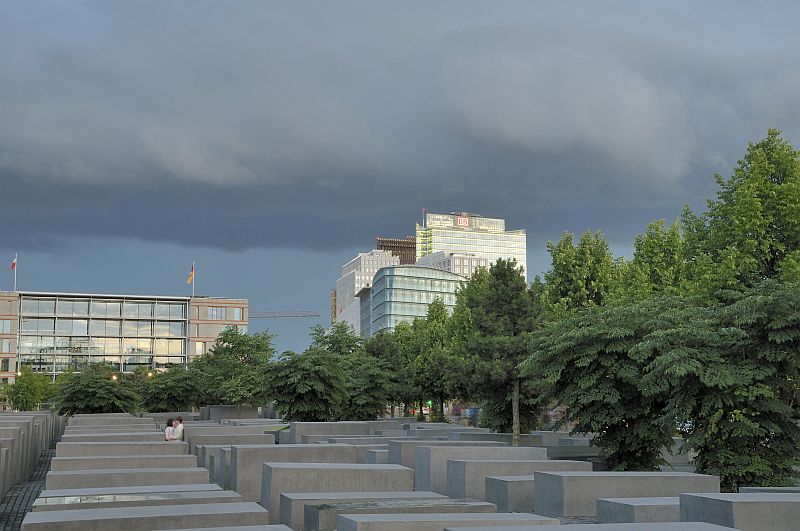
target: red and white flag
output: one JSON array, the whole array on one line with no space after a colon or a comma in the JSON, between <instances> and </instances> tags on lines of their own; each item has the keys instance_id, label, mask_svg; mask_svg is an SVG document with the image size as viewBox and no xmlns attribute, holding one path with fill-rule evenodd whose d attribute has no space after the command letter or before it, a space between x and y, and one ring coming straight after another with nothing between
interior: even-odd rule
<instances>
[{"instance_id":1,"label":"red and white flag","mask_svg":"<svg viewBox=\"0 0 800 531\"><path fill-rule=\"evenodd\" d=\"M17 259L16 254L11 264L11 271L13 271L16 269L17 263Z\"/></svg>"}]
</instances>

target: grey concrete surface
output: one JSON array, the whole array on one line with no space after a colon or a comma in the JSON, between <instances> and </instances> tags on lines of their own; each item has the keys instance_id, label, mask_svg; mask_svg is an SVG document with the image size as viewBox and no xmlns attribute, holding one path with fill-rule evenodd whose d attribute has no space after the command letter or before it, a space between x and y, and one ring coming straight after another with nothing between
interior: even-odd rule
<instances>
[{"instance_id":1,"label":"grey concrete surface","mask_svg":"<svg viewBox=\"0 0 800 531\"><path fill-rule=\"evenodd\" d=\"M227 487L243 495L246 501L257 501L261 499L263 463L268 461L273 462L307 462L356 463L359 459L358 455L361 450L353 446L343 444L311 445L280 444L278 445L231 445L229 470L230 474L227 480Z\"/></svg>"},{"instance_id":2,"label":"grey concrete surface","mask_svg":"<svg viewBox=\"0 0 800 531\"><path fill-rule=\"evenodd\" d=\"M415 465L415 453L417 448L423 446L451 446L455 447L462 446L485 447L508 447L506 443L491 441L442 441L420 440L389 440L389 449L388 460L390 464L398 464L412 469Z\"/></svg>"},{"instance_id":3,"label":"grey concrete surface","mask_svg":"<svg viewBox=\"0 0 800 531\"><path fill-rule=\"evenodd\" d=\"M411 500L391 500L363 502L324 504L306 504L304 510L304 531L336 531L336 519L339 514L392 514L461 513L465 514L476 513L496 513L496 506L492 503L461 500L445 499Z\"/></svg>"},{"instance_id":4,"label":"grey concrete surface","mask_svg":"<svg viewBox=\"0 0 800 531\"><path fill-rule=\"evenodd\" d=\"M671 497L686 492L719 492L719 478L715 476L678 472L580 472L555 471L551 472L534 472L534 511L538 514L559 517L596 516L597 508L596 499L602 498Z\"/></svg>"},{"instance_id":5,"label":"grey concrete surface","mask_svg":"<svg viewBox=\"0 0 800 531\"><path fill-rule=\"evenodd\" d=\"M88 488L126 486L136 486L189 483L199 483L208 482L208 471L203 468L154 468L150 469L128 469L77 471L48 472L46 479L46 489Z\"/></svg>"},{"instance_id":6,"label":"grey concrete surface","mask_svg":"<svg viewBox=\"0 0 800 531\"><path fill-rule=\"evenodd\" d=\"M442 446L418 446L415 451L415 488L443 493L447 493L448 460L480 460L484 459L524 461L538 461L547 460L547 449L530 447L497 447L488 452L484 447ZM505 473L498 471L495 475L501 475ZM517 474L526 474L523 470Z\"/></svg>"},{"instance_id":7,"label":"grey concrete surface","mask_svg":"<svg viewBox=\"0 0 800 531\"><path fill-rule=\"evenodd\" d=\"M188 445L184 442L177 441L167 442L162 440L154 442L137 442L133 441L123 442L106 441L102 442L59 442L56 446L56 457L94 457L103 456L136 455L148 456L153 455L172 455L188 453Z\"/></svg>"},{"instance_id":8,"label":"grey concrete surface","mask_svg":"<svg viewBox=\"0 0 800 531\"><path fill-rule=\"evenodd\" d=\"M92 509L33 512L28 514L22 524L22 531L106 531L110 529L123 529L127 531L148 531L156 529L165 529L219 526L237 524L267 524L267 512L256 503L217 503L216 504L172 505L118 508L114 509Z\"/></svg>"},{"instance_id":9,"label":"grey concrete surface","mask_svg":"<svg viewBox=\"0 0 800 531\"><path fill-rule=\"evenodd\" d=\"M440 531L444 528L465 526L502 527L513 525L523 525L532 526L549 524L553 525L558 524L558 520L537 515L516 513L437 513L429 514L369 514L351 515L343 514L337 516L336 530L341 531Z\"/></svg>"},{"instance_id":10,"label":"grey concrete surface","mask_svg":"<svg viewBox=\"0 0 800 531\"><path fill-rule=\"evenodd\" d=\"M638 523L661 522L675 522L680 521L680 510L679 497L670 497L626 498L597 498L597 518L599 523Z\"/></svg>"},{"instance_id":11,"label":"grey concrete surface","mask_svg":"<svg viewBox=\"0 0 800 531\"><path fill-rule=\"evenodd\" d=\"M741 529L747 531L797 531L800 527L800 493L775 493L753 492L751 493L681 493L680 498L680 518L682 522L697 521Z\"/></svg>"},{"instance_id":12,"label":"grey concrete surface","mask_svg":"<svg viewBox=\"0 0 800 531\"><path fill-rule=\"evenodd\" d=\"M323 504L349 503L375 501L400 500L447 499L447 497L437 493L422 491L395 491L387 492L320 492L298 493L282 493L280 497L280 522L298 530L304 529L304 507L308 504L318 505Z\"/></svg>"},{"instance_id":13,"label":"grey concrete surface","mask_svg":"<svg viewBox=\"0 0 800 531\"><path fill-rule=\"evenodd\" d=\"M533 483L534 479L534 475L521 475L519 476L487 476L484 481L485 487L485 498L487 502L494 503L497 507L498 512L533 512L533 491L534 487Z\"/></svg>"},{"instance_id":14,"label":"grey concrete surface","mask_svg":"<svg viewBox=\"0 0 800 531\"><path fill-rule=\"evenodd\" d=\"M270 511L270 523L280 523L280 497L281 493L314 492L391 491L406 491L413 490L413 470L397 465L372 465L341 463L285 463L265 462L263 466L263 476L260 504Z\"/></svg>"},{"instance_id":15,"label":"grey concrete surface","mask_svg":"<svg viewBox=\"0 0 800 531\"><path fill-rule=\"evenodd\" d=\"M99 470L110 469L162 468L188 468L197 466L197 458L193 455L179 454L177 455L124 456L82 457L56 457L51 460L51 471Z\"/></svg>"},{"instance_id":16,"label":"grey concrete surface","mask_svg":"<svg viewBox=\"0 0 800 531\"><path fill-rule=\"evenodd\" d=\"M581 471L590 472L593 466L589 463L582 461L552 460L447 460L447 485L446 494L451 497L485 500L485 478L489 476L518 474L525 475L531 475L539 471Z\"/></svg>"}]
</instances>

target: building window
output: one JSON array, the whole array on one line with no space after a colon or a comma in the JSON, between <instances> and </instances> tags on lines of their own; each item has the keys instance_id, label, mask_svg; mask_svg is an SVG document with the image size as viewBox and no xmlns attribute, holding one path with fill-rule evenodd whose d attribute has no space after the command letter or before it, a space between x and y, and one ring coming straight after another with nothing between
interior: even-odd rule
<instances>
[{"instance_id":1,"label":"building window","mask_svg":"<svg viewBox=\"0 0 800 531\"><path fill-rule=\"evenodd\" d=\"M204 343L202 342L195 342L195 355L199 356L200 355L204 354Z\"/></svg>"},{"instance_id":2,"label":"building window","mask_svg":"<svg viewBox=\"0 0 800 531\"><path fill-rule=\"evenodd\" d=\"M0 339L0 352L9 353L11 352L11 340L9 339Z\"/></svg>"},{"instance_id":3,"label":"building window","mask_svg":"<svg viewBox=\"0 0 800 531\"><path fill-rule=\"evenodd\" d=\"M242 320L242 309L240 308L231 308L232 314L232 320L238 321Z\"/></svg>"},{"instance_id":4,"label":"building window","mask_svg":"<svg viewBox=\"0 0 800 531\"><path fill-rule=\"evenodd\" d=\"M7 334L11 333L11 320L0 320L0 334Z\"/></svg>"},{"instance_id":5,"label":"building window","mask_svg":"<svg viewBox=\"0 0 800 531\"><path fill-rule=\"evenodd\" d=\"M213 320L227 320L227 311L226 313L227 308L223 307L208 307L208 319Z\"/></svg>"},{"instance_id":6,"label":"building window","mask_svg":"<svg viewBox=\"0 0 800 531\"><path fill-rule=\"evenodd\" d=\"M6 358L1 360L0 363L0 371L5 372L9 372L9 360L10 359Z\"/></svg>"}]
</instances>

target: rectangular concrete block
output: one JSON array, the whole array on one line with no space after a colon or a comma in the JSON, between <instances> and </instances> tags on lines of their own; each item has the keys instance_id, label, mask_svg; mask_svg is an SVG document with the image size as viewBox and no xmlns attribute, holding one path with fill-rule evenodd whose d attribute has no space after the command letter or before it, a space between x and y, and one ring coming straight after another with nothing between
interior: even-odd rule
<instances>
[{"instance_id":1,"label":"rectangular concrete block","mask_svg":"<svg viewBox=\"0 0 800 531\"><path fill-rule=\"evenodd\" d=\"M680 520L705 522L728 527L733 527L749 531L795 531L800 528L800 493L773 493L755 492L753 493L686 493L680 495Z\"/></svg>"},{"instance_id":2,"label":"rectangular concrete block","mask_svg":"<svg viewBox=\"0 0 800 531\"><path fill-rule=\"evenodd\" d=\"M514 474L531 475L539 471L583 471L590 472L593 466L589 463L581 461L539 460L513 461L507 460L447 460L447 495L451 497L485 500L485 478L494 475L510 475Z\"/></svg>"},{"instance_id":3,"label":"rectangular concrete block","mask_svg":"<svg viewBox=\"0 0 800 531\"><path fill-rule=\"evenodd\" d=\"M79 496L68 495L70 496L37 498L33 503L32 510L37 512L42 511L83 509L94 509L185 504L232 503L242 503L242 497L236 492L219 490L221 491L214 491L162 492L158 493L126 494Z\"/></svg>"},{"instance_id":4,"label":"rectangular concrete block","mask_svg":"<svg viewBox=\"0 0 800 531\"><path fill-rule=\"evenodd\" d=\"M492 503L446 499L410 500L390 500L366 502L323 504L305 504L304 515L304 531L336 531L336 519L339 514L402 514L451 513L496 513L496 506Z\"/></svg>"},{"instance_id":5,"label":"rectangular concrete block","mask_svg":"<svg viewBox=\"0 0 800 531\"><path fill-rule=\"evenodd\" d=\"M534 487L534 509L537 514L559 517L576 517L597 516L597 498L675 497L685 492L719 492L719 478L715 476L680 472L561 472L535 472Z\"/></svg>"},{"instance_id":6,"label":"rectangular concrete block","mask_svg":"<svg viewBox=\"0 0 800 531\"><path fill-rule=\"evenodd\" d=\"M257 444L262 445L275 443L275 433L235 434L229 434L221 433L219 434L207 434L195 435L186 440L190 446L190 452L198 455L195 449L197 445L222 445L245 444Z\"/></svg>"},{"instance_id":7,"label":"rectangular concrete block","mask_svg":"<svg viewBox=\"0 0 800 531\"><path fill-rule=\"evenodd\" d=\"M46 476L46 489L90 488L124 486L139 486L152 485L208 482L208 471L203 468L153 468L149 469L128 469L48 472Z\"/></svg>"},{"instance_id":8,"label":"rectangular concrete block","mask_svg":"<svg viewBox=\"0 0 800 531\"><path fill-rule=\"evenodd\" d=\"M119 469L154 468L188 468L197 466L197 458L192 455L182 455L123 456L83 457L56 457L51 460L51 471L90 470Z\"/></svg>"},{"instance_id":9,"label":"rectangular concrete block","mask_svg":"<svg viewBox=\"0 0 800 531\"><path fill-rule=\"evenodd\" d=\"M338 515L336 525L337 531L441 531L445 528L452 527L457 528L471 526L494 527L519 526L558 525L558 520L533 514L507 513L433 513L429 514L382 514Z\"/></svg>"},{"instance_id":10,"label":"rectangular concrete block","mask_svg":"<svg viewBox=\"0 0 800 531\"><path fill-rule=\"evenodd\" d=\"M296 444L301 443L303 435L311 434L316 435L370 435L371 431L371 426L369 422L359 421L349 421L347 422L294 422L290 423L289 434L289 443Z\"/></svg>"},{"instance_id":11,"label":"rectangular concrete block","mask_svg":"<svg viewBox=\"0 0 800 531\"><path fill-rule=\"evenodd\" d=\"M491 441L502 442L511 445L513 442L513 434L509 433L494 433L470 431L451 431L448 435L448 439L456 441ZM520 434L520 446L541 446L543 445L541 436L529 434Z\"/></svg>"},{"instance_id":12,"label":"rectangular concrete block","mask_svg":"<svg viewBox=\"0 0 800 531\"><path fill-rule=\"evenodd\" d=\"M680 512L679 497L650 497L648 498L598 498L597 503L597 518L599 523L638 523L661 522L680 522Z\"/></svg>"},{"instance_id":13,"label":"rectangular concrete block","mask_svg":"<svg viewBox=\"0 0 800 531\"><path fill-rule=\"evenodd\" d=\"M391 491L408 491L413 489L413 470L397 465L373 465L342 463L276 463L265 462L263 466L262 478L261 505L270 511L270 523L279 523L280 511L280 497L281 493L314 492Z\"/></svg>"},{"instance_id":14,"label":"rectangular concrete block","mask_svg":"<svg viewBox=\"0 0 800 531\"><path fill-rule=\"evenodd\" d=\"M347 503L394 500L414 500L447 499L445 495L424 491L391 491L389 492L323 492L295 493L282 493L280 497L280 522L296 530L304 529L304 507L309 504L313 505Z\"/></svg>"},{"instance_id":15,"label":"rectangular concrete block","mask_svg":"<svg viewBox=\"0 0 800 531\"><path fill-rule=\"evenodd\" d=\"M156 455L165 455L188 454L188 444L178 441L168 442L164 441L154 442L107 442L59 442L56 446L56 457L93 457L102 456L141 455L145 456Z\"/></svg>"},{"instance_id":16,"label":"rectangular concrete block","mask_svg":"<svg viewBox=\"0 0 800 531\"><path fill-rule=\"evenodd\" d=\"M92 433L78 434L64 434L61 439L62 442L156 442L165 442L165 434L161 432L138 431L134 432L125 432Z\"/></svg>"},{"instance_id":17,"label":"rectangular concrete block","mask_svg":"<svg viewBox=\"0 0 800 531\"><path fill-rule=\"evenodd\" d=\"M353 446L341 444L317 445L308 445L280 444L278 445L232 445L230 452L231 456L227 481L228 488L237 491L248 501L257 501L261 500L263 462L307 462L354 463L358 462L361 450Z\"/></svg>"},{"instance_id":18,"label":"rectangular concrete block","mask_svg":"<svg viewBox=\"0 0 800 531\"><path fill-rule=\"evenodd\" d=\"M498 447L509 446L503 442L485 441L466 442L462 441L442 441L420 440L390 440L388 448L389 452L388 457L389 464L398 464L412 469L415 465L415 452L418 447L425 446L451 446L455 447L459 446L490 447Z\"/></svg>"},{"instance_id":19,"label":"rectangular concrete block","mask_svg":"<svg viewBox=\"0 0 800 531\"><path fill-rule=\"evenodd\" d=\"M513 460L518 461L527 460L538 461L547 460L547 452L544 448L522 447L501 447L493 448L489 453L484 447L466 446L418 446L415 451L415 488L437 492L447 493L447 460L479 460L489 458L493 460ZM504 473L498 471L496 475L500 475ZM517 474L525 474L523 470Z\"/></svg>"},{"instance_id":20,"label":"rectangular concrete block","mask_svg":"<svg viewBox=\"0 0 800 531\"><path fill-rule=\"evenodd\" d=\"M108 487L77 489L47 489L40 492L38 498L73 496L93 496L135 494L166 492L218 491L222 490L218 485L207 483L199 483L195 484L184 484L178 485L174 484L164 485L137 486L127 487Z\"/></svg>"},{"instance_id":21,"label":"rectangular concrete block","mask_svg":"<svg viewBox=\"0 0 800 531\"><path fill-rule=\"evenodd\" d=\"M223 527L201 528L197 528L173 530L169 531L293 531L292 529L284 525L280 524L275 525L267 524L268 525L248 526L229 526Z\"/></svg>"},{"instance_id":22,"label":"rectangular concrete block","mask_svg":"<svg viewBox=\"0 0 800 531\"><path fill-rule=\"evenodd\" d=\"M485 500L496 505L498 512L533 512L533 486L534 475L522 475L520 476L487 476L485 479Z\"/></svg>"},{"instance_id":23,"label":"rectangular concrete block","mask_svg":"<svg viewBox=\"0 0 800 531\"><path fill-rule=\"evenodd\" d=\"M28 513L23 521L21 529L25 531L95 531L113 529L123 529L127 531L141 531L145 530L219 526L235 524L248 525L268 524L266 511L256 503L217 503L215 504L171 505L117 508L113 509L90 509L34 512Z\"/></svg>"},{"instance_id":24,"label":"rectangular concrete block","mask_svg":"<svg viewBox=\"0 0 800 531\"><path fill-rule=\"evenodd\" d=\"M367 464L388 464L388 449L385 450L381 449L366 449L365 452L365 460Z\"/></svg>"},{"instance_id":25,"label":"rectangular concrete block","mask_svg":"<svg viewBox=\"0 0 800 531\"><path fill-rule=\"evenodd\" d=\"M503 531L737 531L730 528L697 522L667 522L663 523L595 524L581 524L530 526L515 526L503 527ZM489 531L495 528L486 526L484 527L448 527L443 531Z\"/></svg>"}]
</instances>

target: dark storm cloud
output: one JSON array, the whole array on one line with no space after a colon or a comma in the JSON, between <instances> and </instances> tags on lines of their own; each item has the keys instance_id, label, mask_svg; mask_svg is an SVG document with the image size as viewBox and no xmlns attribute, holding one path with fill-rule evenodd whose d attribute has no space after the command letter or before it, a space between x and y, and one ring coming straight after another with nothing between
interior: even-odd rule
<instances>
[{"instance_id":1,"label":"dark storm cloud","mask_svg":"<svg viewBox=\"0 0 800 531\"><path fill-rule=\"evenodd\" d=\"M750 139L762 136L771 125L781 127L792 141L800 137L800 58L790 2L774 15L727 2L697 8L694 4L584 3L546 10L534 3L413 2L409 3L99 2L6 3L0 15L0 196L3 245L49 246L65 235L126 237L234 249L258 247L303 247L329 250L368 245L377 233L407 235L422 206L439 211L461 209L509 218L508 226L528 228L532 245L565 229L601 228L623 241L653 218L675 216L685 202L699 207L713 189L712 172L727 173Z\"/></svg>"}]
</instances>

